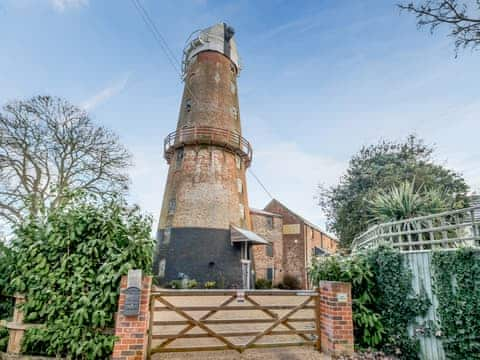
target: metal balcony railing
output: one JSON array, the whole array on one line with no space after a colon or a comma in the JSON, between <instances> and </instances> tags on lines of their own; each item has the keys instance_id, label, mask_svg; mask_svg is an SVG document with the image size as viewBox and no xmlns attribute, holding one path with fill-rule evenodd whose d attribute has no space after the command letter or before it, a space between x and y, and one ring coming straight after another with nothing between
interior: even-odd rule
<instances>
[{"instance_id":1,"label":"metal balcony railing","mask_svg":"<svg viewBox=\"0 0 480 360\"><path fill-rule=\"evenodd\" d=\"M173 155L174 150L185 145L214 145L223 147L235 153L245 159L247 166L250 164L253 154L252 148L249 142L239 134L236 132L220 128L206 127L192 127L181 129L168 134L164 141L164 157L169 163Z\"/></svg>"},{"instance_id":2,"label":"metal balcony railing","mask_svg":"<svg viewBox=\"0 0 480 360\"><path fill-rule=\"evenodd\" d=\"M398 248L403 252L411 252L425 250L456 248L462 246L469 246L480 247L480 205L472 207L398 221L380 224L372 227L365 232L355 238L352 243L352 250L355 252L364 249L371 248L377 246L381 243L389 243L394 247Z\"/></svg>"}]
</instances>

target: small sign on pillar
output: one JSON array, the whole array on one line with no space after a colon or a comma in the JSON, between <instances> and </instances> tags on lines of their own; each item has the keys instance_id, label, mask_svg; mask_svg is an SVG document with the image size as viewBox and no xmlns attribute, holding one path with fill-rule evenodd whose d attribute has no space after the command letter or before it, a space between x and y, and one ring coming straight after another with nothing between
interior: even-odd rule
<instances>
[{"instance_id":1,"label":"small sign on pillar","mask_svg":"<svg viewBox=\"0 0 480 360\"><path fill-rule=\"evenodd\" d=\"M127 287L125 291L125 301L123 311L123 316L138 316L140 312L141 295L142 283L142 270L129 270L127 278Z\"/></svg>"}]
</instances>

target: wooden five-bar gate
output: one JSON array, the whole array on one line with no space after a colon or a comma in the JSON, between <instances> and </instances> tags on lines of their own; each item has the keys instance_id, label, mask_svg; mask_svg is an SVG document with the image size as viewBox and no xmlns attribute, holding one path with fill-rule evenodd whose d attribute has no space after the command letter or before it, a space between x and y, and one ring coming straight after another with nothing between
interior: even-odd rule
<instances>
[{"instance_id":1,"label":"wooden five-bar gate","mask_svg":"<svg viewBox=\"0 0 480 360\"><path fill-rule=\"evenodd\" d=\"M150 306L149 357L155 353L209 350L234 350L241 352L250 348L308 345L320 346L320 300L318 291L253 290L162 290L152 290Z\"/></svg>"}]
</instances>

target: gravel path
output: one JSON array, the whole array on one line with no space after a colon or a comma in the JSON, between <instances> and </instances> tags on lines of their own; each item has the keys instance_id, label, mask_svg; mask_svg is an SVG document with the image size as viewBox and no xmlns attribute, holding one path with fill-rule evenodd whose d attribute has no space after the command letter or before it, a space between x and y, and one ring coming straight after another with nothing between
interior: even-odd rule
<instances>
[{"instance_id":1,"label":"gravel path","mask_svg":"<svg viewBox=\"0 0 480 360\"><path fill-rule=\"evenodd\" d=\"M331 358L314 350L312 347L303 346L301 347L294 347L271 349L250 349L241 354L235 351L206 351L198 352L176 353L171 353L157 354L151 358L154 360L236 360L327 360Z\"/></svg>"}]
</instances>

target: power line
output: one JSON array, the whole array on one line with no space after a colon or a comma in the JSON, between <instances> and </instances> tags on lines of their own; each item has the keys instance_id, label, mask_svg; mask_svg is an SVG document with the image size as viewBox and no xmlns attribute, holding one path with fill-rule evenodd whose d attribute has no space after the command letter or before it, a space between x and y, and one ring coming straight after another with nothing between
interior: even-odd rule
<instances>
[{"instance_id":1,"label":"power line","mask_svg":"<svg viewBox=\"0 0 480 360\"><path fill-rule=\"evenodd\" d=\"M181 80L183 81L183 75L181 69L182 64L176 57L167 42L165 38L161 33L149 14L145 8L140 2L140 0L131 0L141 18L166 56L169 62L176 72ZM200 102L185 80L185 88L189 93L195 103L199 106ZM222 109L215 104L211 104L216 110L220 112L225 111Z\"/></svg>"},{"instance_id":2,"label":"power line","mask_svg":"<svg viewBox=\"0 0 480 360\"><path fill-rule=\"evenodd\" d=\"M182 81L183 79L181 68L181 63L176 57L167 42L164 36L160 32L148 12L145 8L140 2L140 0L131 0L140 16L143 21L164 53L167 58L169 62ZM195 103L199 104L200 103L195 95L185 80L185 89L189 92ZM220 110L217 106L216 109Z\"/></svg>"},{"instance_id":3,"label":"power line","mask_svg":"<svg viewBox=\"0 0 480 360\"><path fill-rule=\"evenodd\" d=\"M160 32L152 19L145 8L140 2L140 0L131 0L136 9L140 16L143 21L166 56L169 62L174 69L179 75L181 80L183 80L182 72L178 65L182 66L179 60L178 60L165 39ZM255 174L249 167L249 171L265 192L271 199L275 199L274 198L265 186ZM188 85L185 80L185 87L192 97L195 102L199 105L199 102L195 95ZM221 110L218 106L214 105L217 110Z\"/></svg>"},{"instance_id":4,"label":"power line","mask_svg":"<svg viewBox=\"0 0 480 360\"><path fill-rule=\"evenodd\" d=\"M266 193L273 201L274 197L271 194L267 189L265 186L255 174L251 168L248 168L248 170Z\"/></svg>"},{"instance_id":5,"label":"power line","mask_svg":"<svg viewBox=\"0 0 480 360\"><path fill-rule=\"evenodd\" d=\"M150 16L139 0L131 0L141 18L155 39L166 56L169 62L181 78L182 76L180 69L177 64L180 64L179 60L176 57L163 36L158 29Z\"/></svg>"}]
</instances>

